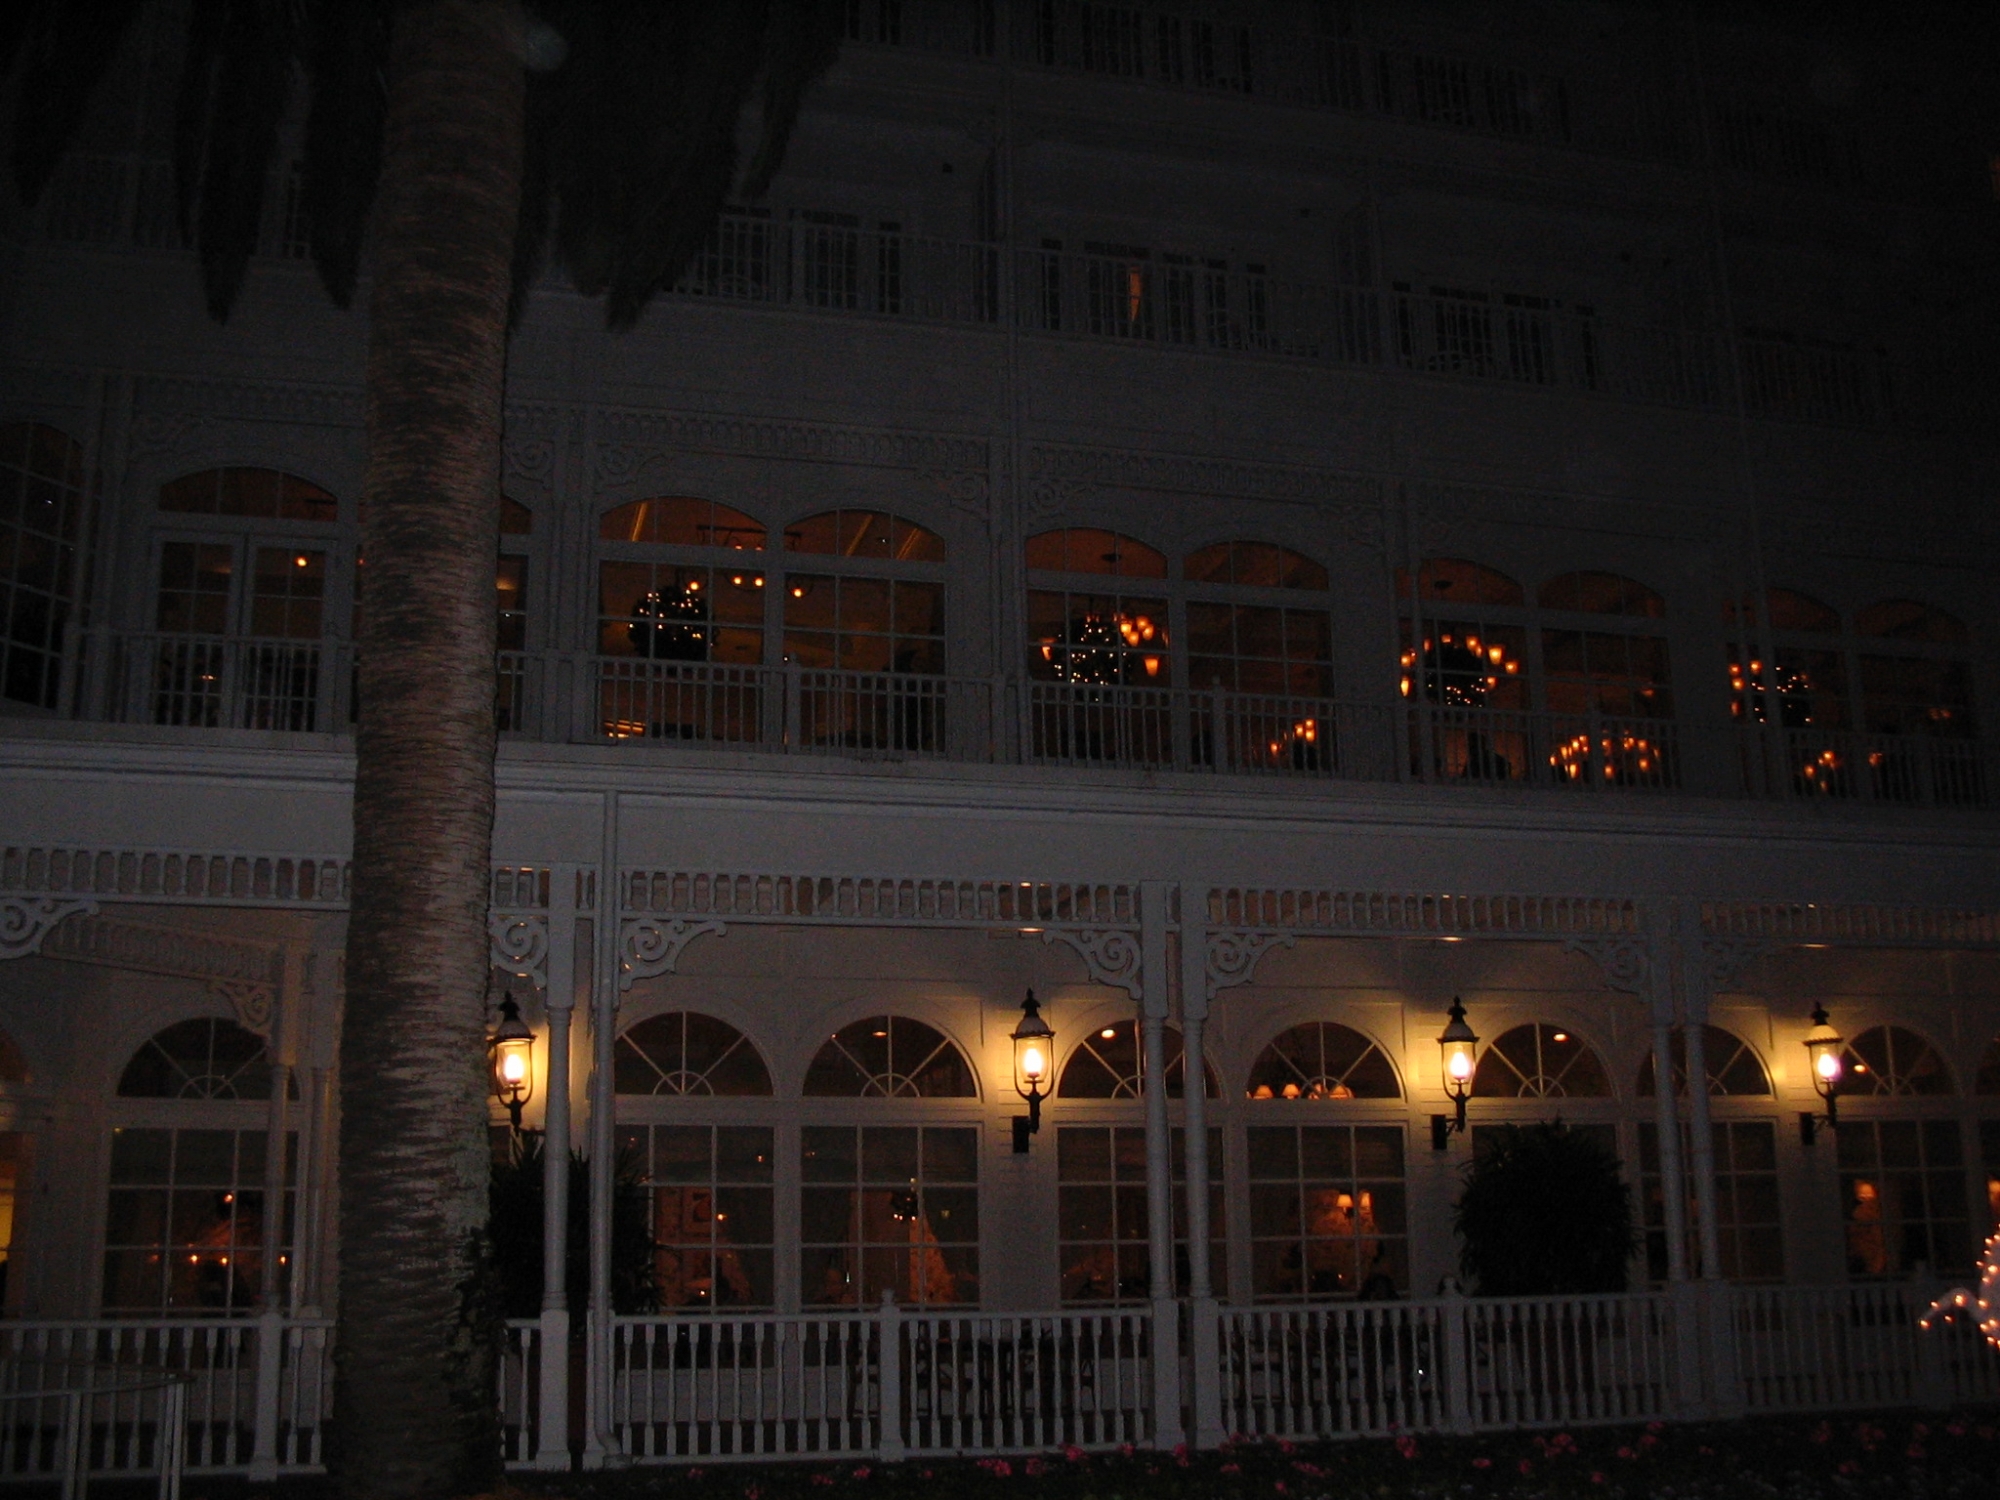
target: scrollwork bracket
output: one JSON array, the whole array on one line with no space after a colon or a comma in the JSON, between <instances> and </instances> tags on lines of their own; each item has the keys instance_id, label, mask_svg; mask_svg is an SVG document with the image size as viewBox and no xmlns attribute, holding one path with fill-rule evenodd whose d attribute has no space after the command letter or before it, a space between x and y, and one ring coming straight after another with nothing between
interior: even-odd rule
<instances>
[{"instance_id":1,"label":"scrollwork bracket","mask_svg":"<svg viewBox=\"0 0 2000 1500\"><path fill-rule=\"evenodd\" d=\"M1044 944L1061 941L1083 959L1092 982L1124 989L1135 1001L1142 997L1142 949L1137 935L1124 929L1053 928L1043 933Z\"/></svg>"},{"instance_id":2,"label":"scrollwork bracket","mask_svg":"<svg viewBox=\"0 0 2000 1500\"><path fill-rule=\"evenodd\" d=\"M638 981L675 971L682 952L696 938L709 933L720 935L726 932L726 924L719 920L690 921L684 918L625 918L621 928L619 989L627 990Z\"/></svg>"}]
</instances>

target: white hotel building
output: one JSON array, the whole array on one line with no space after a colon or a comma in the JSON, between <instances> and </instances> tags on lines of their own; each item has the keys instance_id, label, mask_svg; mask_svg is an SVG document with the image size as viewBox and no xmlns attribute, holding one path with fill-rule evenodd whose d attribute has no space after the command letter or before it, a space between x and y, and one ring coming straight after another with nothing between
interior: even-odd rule
<instances>
[{"instance_id":1,"label":"white hotel building","mask_svg":"<svg viewBox=\"0 0 2000 1500\"><path fill-rule=\"evenodd\" d=\"M1808 42L1642 7L1246 3L1183 13L1147 5L852 0L851 44L812 98L769 200L728 215L685 282L626 335L555 279L538 290L513 350L496 607L501 612L494 991L520 1000L537 1036L528 1123L629 1153L659 1240L651 1320L610 1306L600 1265L595 1297L516 1331L511 1452L548 1461L563 1447L564 1363L535 1342L589 1330L587 1453L678 1452L693 1427L634 1412L639 1371L687 1316L735 1327L993 1330L1016 1315L1072 1315L1150 1371L1110 1427L1062 1429L1086 1440L1532 1420L1437 1310L1460 1171L1488 1127L1558 1116L1616 1149L1647 1225L1630 1305L1669 1309L1661 1411L1838 1403L1817 1366L1965 1270L2000 1205L2000 716L1997 466L1990 355L1996 203L1890 48ZM303 1360L331 1310L340 1226L332 1210L351 767L351 626L362 466L362 320L328 305L303 254L291 183L273 184L264 254L227 326L203 308L173 223L163 6L107 90L86 147L0 241L0 1229L6 1317ZM1437 1316L1475 1379L1271 1405L1272 1341ZM878 1370L828 1449L1033 1446L1057 1429L947 1427L933 1360ZM304 1373L233 1385L192 1459L265 1470L315 1461L317 1398ZM1025 1154L1009 1036L1031 987L1056 1034L1051 1096ZM1432 1141L1451 1111L1436 1043L1454 996L1481 1038L1468 1136ZM1838 1127L1807 1142L1800 1113L1825 1113L1801 1045L1816 1005L1846 1040ZM1989 1377L1879 1350L1893 1401ZM1848 1340L1780 1362L1756 1341L1815 1305ZM697 1440L783 1446L790 1415ZM1168 1089L1143 1089L1143 1056L1168 1059Z\"/></svg>"}]
</instances>

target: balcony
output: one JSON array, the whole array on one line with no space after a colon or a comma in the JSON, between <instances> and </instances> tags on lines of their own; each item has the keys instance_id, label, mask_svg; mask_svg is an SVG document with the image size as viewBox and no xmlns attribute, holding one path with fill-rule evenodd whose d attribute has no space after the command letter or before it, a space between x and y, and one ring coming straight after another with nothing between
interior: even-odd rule
<instances>
[{"instance_id":1,"label":"balcony","mask_svg":"<svg viewBox=\"0 0 2000 1500\"><path fill-rule=\"evenodd\" d=\"M1809 809L1987 807L1994 782L1987 744L1970 736L1882 734L1741 724L1704 728L1656 718L1350 700L1144 685L1085 684L1002 675L986 677L854 672L543 652L499 653L495 724L504 739L532 743L749 753L761 756L1225 777L1240 784L1409 783L1563 795L1700 796L1790 802ZM354 691L353 651L349 642L90 631L68 653L63 700L73 721L329 736L352 732Z\"/></svg>"}]
</instances>

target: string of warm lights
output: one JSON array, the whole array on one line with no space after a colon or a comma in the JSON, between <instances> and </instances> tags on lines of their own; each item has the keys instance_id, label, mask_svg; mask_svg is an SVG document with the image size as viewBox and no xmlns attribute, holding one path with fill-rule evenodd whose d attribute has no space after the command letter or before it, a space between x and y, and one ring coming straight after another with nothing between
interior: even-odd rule
<instances>
[{"instance_id":1,"label":"string of warm lights","mask_svg":"<svg viewBox=\"0 0 2000 1500\"><path fill-rule=\"evenodd\" d=\"M1930 1304L1928 1312L1920 1321L1920 1328L1930 1331L1939 1322L1954 1326L1961 1318L1971 1317L1989 1344L2000 1349L2000 1311L1996 1311L1994 1304L2000 1301L2000 1230L1985 1240L1981 1263L1981 1273L1977 1291L1961 1287L1951 1289Z\"/></svg>"}]
</instances>

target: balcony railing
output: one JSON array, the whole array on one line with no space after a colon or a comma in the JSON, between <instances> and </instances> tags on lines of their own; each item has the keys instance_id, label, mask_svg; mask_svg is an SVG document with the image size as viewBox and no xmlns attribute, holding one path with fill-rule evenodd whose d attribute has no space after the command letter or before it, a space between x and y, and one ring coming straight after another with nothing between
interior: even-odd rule
<instances>
[{"instance_id":1,"label":"balcony railing","mask_svg":"<svg viewBox=\"0 0 2000 1500\"><path fill-rule=\"evenodd\" d=\"M1907 1283L1766 1287L1688 1284L1630 1294L1472 1299L1453 1292L1422 1300L1252 1307L1187 1304L1158 1322L1152 1308L1003 1312L879 1307L839 1312L615 1316L607 1343L578 1339L552 1363L534 1320L508 1322L495 1387L508 1467L567 1467L573 1381L588 1384L595 1428L624 1462L649 1464L1007 1453L1149 1445L1163 1438L1163 1411L1240 1438L1298 1440L1713 1419L1717 1409L1769 1413L1950 1408L2000 1399L2000 1362L1969 1322L1919 1329L1935 1289ZM331 1423L331 1326L324 1320L267 1318L36 1322L8 1325L0 1342L0 1397L71 1386L82 1357L90 1398L68 1417L17 1402L0 1450L0 1481L57 1478L50 1460L66 1421L81 1475L132 1478L160 1470L163 1451L194 1473L299 1473L320 1470Z\"/></svg>"},{"instance_id":2,"label":"balcony railing","mask_svg":"<svg viewBox=\"0 0 2000 1500\"><path fill-rule=\"evenodd\" d=\"M668 661L578 653L506 651L498 654L494 725L505 740L641 746L810 758L1027 766L1080 771L1170 772L1297 783L1368 781L1612 794L1695 794L1794 802L1803 807L1970 808L1990 806L1996 780L1983 739L1742 725L1706 729L1668 719L1327 698L1148 685L1092 684L1018 677L846 672L795 666ZM63 701L76 720L182 728L342 735L353 730L354 652L349 642L90 631L77 636L66 656Z\"/></svg>"}]
</instances>

